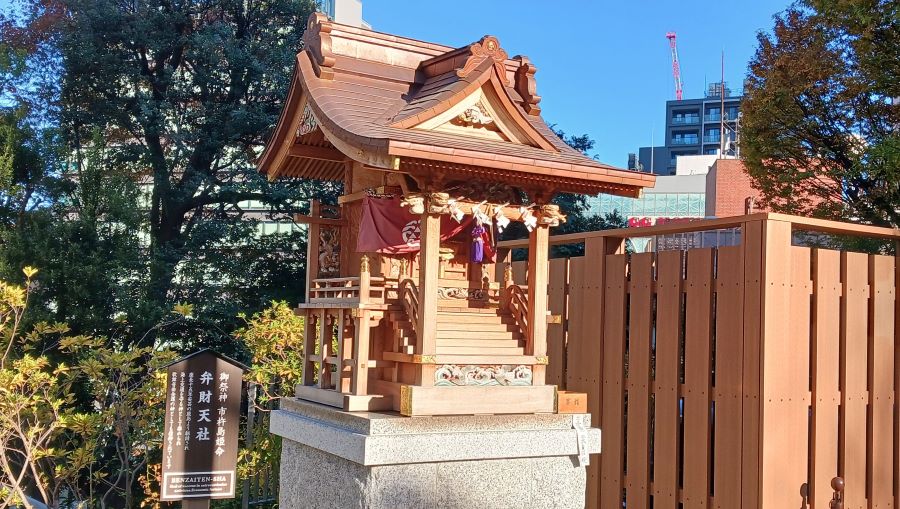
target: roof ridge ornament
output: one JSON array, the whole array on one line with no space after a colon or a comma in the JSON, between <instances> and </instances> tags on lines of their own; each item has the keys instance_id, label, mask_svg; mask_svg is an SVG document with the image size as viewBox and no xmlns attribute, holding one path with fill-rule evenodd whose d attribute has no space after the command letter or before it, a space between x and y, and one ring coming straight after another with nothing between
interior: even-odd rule
<instances>
[{"instance_id":1,"label":"roof ridge ornament","mask_svg":"<svg viewBox=\"0 0 900 509\"><path fill-rule=\"evenodd\" d=\"M334 77L333 67L335 63L335 58L332 51L332 42L331 38L332 24L326 15L320 12L314 12L308 18L306 30L303 36L303 40L306 51L310 54L313 67L317 76L322 79L330 80Z\"/></svg>"},{"instance_id":2,"label":"roof ridge ornament","mask_svg":"<svg viewBox=\"0 0 900 509\"><path fill-rule=\"evenodd\" d=\"M537 116L540 115L541 110L538 104L541 100L541 96L537 95L535 75L537 68L533 65L527 56L519 55L512 58L520 63L515 73L515 89L523 99L523 107L528 114Z\"/></svg>"},{"instance_id":3,"label":"roof ridge ornament","mask_svg":"<svg viewBox=\"0 0 900 509\"><path fill-rule=\"evenodd\" d=\"M457 76L464 78L469 74L484 61L489 58L493 60L495 68L503 84L508 86L508 79L506 73L505 62L508 58L507 52L501 47L498 39L494 36L486 35L477 42L471 44L468 48L470 55L461 69L457 70Z\"/></svg>"}]
</instances>

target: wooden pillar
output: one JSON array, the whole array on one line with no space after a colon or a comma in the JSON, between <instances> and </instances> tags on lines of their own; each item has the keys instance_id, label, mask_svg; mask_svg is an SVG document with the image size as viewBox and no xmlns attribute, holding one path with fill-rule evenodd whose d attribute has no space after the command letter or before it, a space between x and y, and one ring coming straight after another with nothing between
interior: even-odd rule
<instances>
[{"instance_id":1,"label":"wooden pillar","mask_svg":"<svg viewBox=\"0 0 900 509\"><path fill-rule=\"evenodd\" d=\"M354 346L354 363L353 376L351 384L351 393L355 395L366 395L368 382L368 365L370 345L370 311L366 309L354 309L355 315L355 322L356 340Z\"/></svg>"},{"instance_id":2,"label":"wooden pillar","mask_svg":"<svg viewBox=\"0 0 900 509\"><path fill-rule=\"evenodd\" d=\"M529 238L528 283L528 310L527 353L536 357L536 364L533 368L533 385L545 385L546 369L549 360L547 356L547 332L549 252L549 227L558 225L561 217L558 206L552 205L542 205L537 217L537 224L531 232Z\"/></svg>"},{"instance_id":3,"label":"wooden pillar","mask_svg":"<svg viewBox=\"0 0 900 509\"><path fill-rule=\"evenodd\" d=\"M500 305L500 309L504 312L510 312L510 301L511 287L515 285L514 281L511 263L509 260L502 262L503 269L501 278Z\"/></svg>"},{"instance_id":4,"label":"wooden pillar","mask_svg":"<svg viewBox=\"0 0 900 509\"><path fill-rule=\"evenodd\" d=\"M416 354L426 356L434 355L436 351L436 332L439 274L440 222L442 210L441 197L446 204L446 194L440 193L434 193L429 196L421 217L420 232L419 277L418 293L419 301L418 319L416 330L417 339L415 349Z\"/></svg>"},{"instance_id":5,"label":"wooden pillar","mask_svg":"<svg viewBox=\"0 0 900 509\"><path fill-rule=\"evenodd\" d=\"M318 311L319 341L319 359L320 357L318 380L317 387L325 389L329 389L331 380L331 373L327 360L331 347L332 329L329 320L328 311L323 308Z\"/></svg>"},{"instance_id":6,"label":"wooden pillar","mask_svg":"<svg viewBox=\"0 0 900 509\"><path fill-rule=\"evenodd\" d=\"M370 355L371 330L370 321L370 311L365 307L368 299L370 283L370 269L368 256L364 254L361 259L360 264L359 295L359 308L353 310L355 317L354 360L353 376L351 383L351 392L355 395L366 395L368 380L368 363Z\"/></svg>"},{"instance_id":7,"label":"wooden pillar","mask_svg":"<svg viewBox=\"0 0 900 509\"><path fill-rule=\"evenodd\" d=\"M547 352L546 340L548 300L547 289L548 285L549 231L549 224L538 224L531 232L529 238L528 283L528 309L529 333L528 342L531 356L546 356Z\"/></svg>"},{"instance_id":8,"label":"wooden pillar","mask_svg":"<svg viewBox=\"0 0 900 509\"><path fill-rule=\"evenodd\" d=\"M317 222L313 222L307 225L308 238L307 243L307 260L306 283L306 297L305 302L309 302L310 298L310 290L313 286L313 280L318 277L319 267L319 248L320 226ZM317 220L321 214L321 209L319 201L315 200L311 200L310 205L310 217Z\"/></svg>"},{"instance_id":9,"label":"wooden pillar","mask_svg":"<svg viewBox=\"0 0 900 509\"><path fill-rule=\"evenodd\" d=\"M303 358L302 385L310 386L314 384L316 371L315 370L314 363L311 359L315 352L316 333L315 320L315 313L309 309L301 309L304 322L303 351L304 353Z\"/></svg>"}]
</instances>

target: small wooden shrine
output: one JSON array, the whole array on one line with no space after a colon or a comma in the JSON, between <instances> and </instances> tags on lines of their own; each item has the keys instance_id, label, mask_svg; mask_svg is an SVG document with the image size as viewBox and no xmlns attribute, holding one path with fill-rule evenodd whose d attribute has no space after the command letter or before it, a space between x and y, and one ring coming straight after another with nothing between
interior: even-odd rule
<instances>
[{"instance_id":1,"label":"small wooden shrine","mask_svg":"<svg viewBox=\"0 0 900 509\"><path fill-rule=\"evenodd\" d=\"M394 409L405 415L554 412L555 386L546 386L547 268L549 230L566 217L550 200L558 192L636 196L655 181L652 175L622 170L598 162L566 146L541 119L535 78L536 68L525 56L511 57L491 35L462 48L452 48L334 23L318 12L309 18L303 50L297 55L295 75L278 126L258 164L260 171L273 178L307 178L341 182L344 190L337 207L313 204L310 215L298 219L309 224L307 299L297 310L305 317L305 369L297 397L353 411ZM497 234L511 222L523 222L530 233L528 285L517 285L493 248Z\"/></svg>"}]
</instances>

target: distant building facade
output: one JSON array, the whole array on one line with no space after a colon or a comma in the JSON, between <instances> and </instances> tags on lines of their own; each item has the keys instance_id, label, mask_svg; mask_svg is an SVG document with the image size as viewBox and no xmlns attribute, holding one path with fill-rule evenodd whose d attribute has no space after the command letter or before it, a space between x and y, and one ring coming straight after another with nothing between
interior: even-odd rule
<instances>
[{"instance_id":1,"label":"distant building facade","mask_svg":"<svg viewBox=\"0 0 900 509\"><path fill-rule=\"evenodd\" d=\"M362 28L371 29L371 26L363 19L362 10L362 0L319 0L319 10L325 14L332 20L338 23L354 26Z\"/></svg>"},{"instance_id":2,"label":"distant building facade","mask_svg":"<svg viewBox=\"0 0 900 509\"><path fill-rule=\"evenodd\" d=\"M666 102L665 123L665 145L653 147L640 147L638 155L638 161L645 171L661 175L674 175L678 157L688 155L717 155L722 147L722 125L723 119L726 127L726 138L734 142L738 125L742 95L733 95L726 83L715 83L710 85L704 98L697 99L671 100Z\"/></svg>"},{"instance_id":3,"label":"distant building facade","mask_svg":"<svg viewBox=\"0 0 900 509\"><path fill-rule=\"evenodd\" d=\"M630 198L608 195L588 198L589 213L605 215L614 212L622 216L629 227L638 228L708 218L736 216L751 212L762 212L768 210L760 206L761 193L753 188L743 161L734 157L722 158L716 156L686 155L678 159L674 174L657 176L655 188L646 188L640 198ZM658 245L650 244L650 238L633 238L633 245L636 251L732 245L739 243L739 232L735 230L724 230L712 232L670 235L657 239Z\"/></svg>"}]
</instances>

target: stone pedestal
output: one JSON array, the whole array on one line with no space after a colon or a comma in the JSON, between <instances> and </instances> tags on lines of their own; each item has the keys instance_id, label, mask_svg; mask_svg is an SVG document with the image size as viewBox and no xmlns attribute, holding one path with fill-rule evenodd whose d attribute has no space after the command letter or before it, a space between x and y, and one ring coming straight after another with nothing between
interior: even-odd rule
<instances>
[{"instance_id":1,"label":"stone pedestal","mask_svg":"<svg viewBox=\"0 0 900 509\"><path fill-rule=\"evenodd\" d=\"M294 399L282 400L282 409L272 413L271 432L283 438L280 480L280 508L447 508L504 507L581 508L585 503L586 466L578 459L600 452L600 430L589 428L590 419L588 414L492 415L424 417L403 417L393 413L349 413L325 406Z\"/></svg>"}]
</instances>

